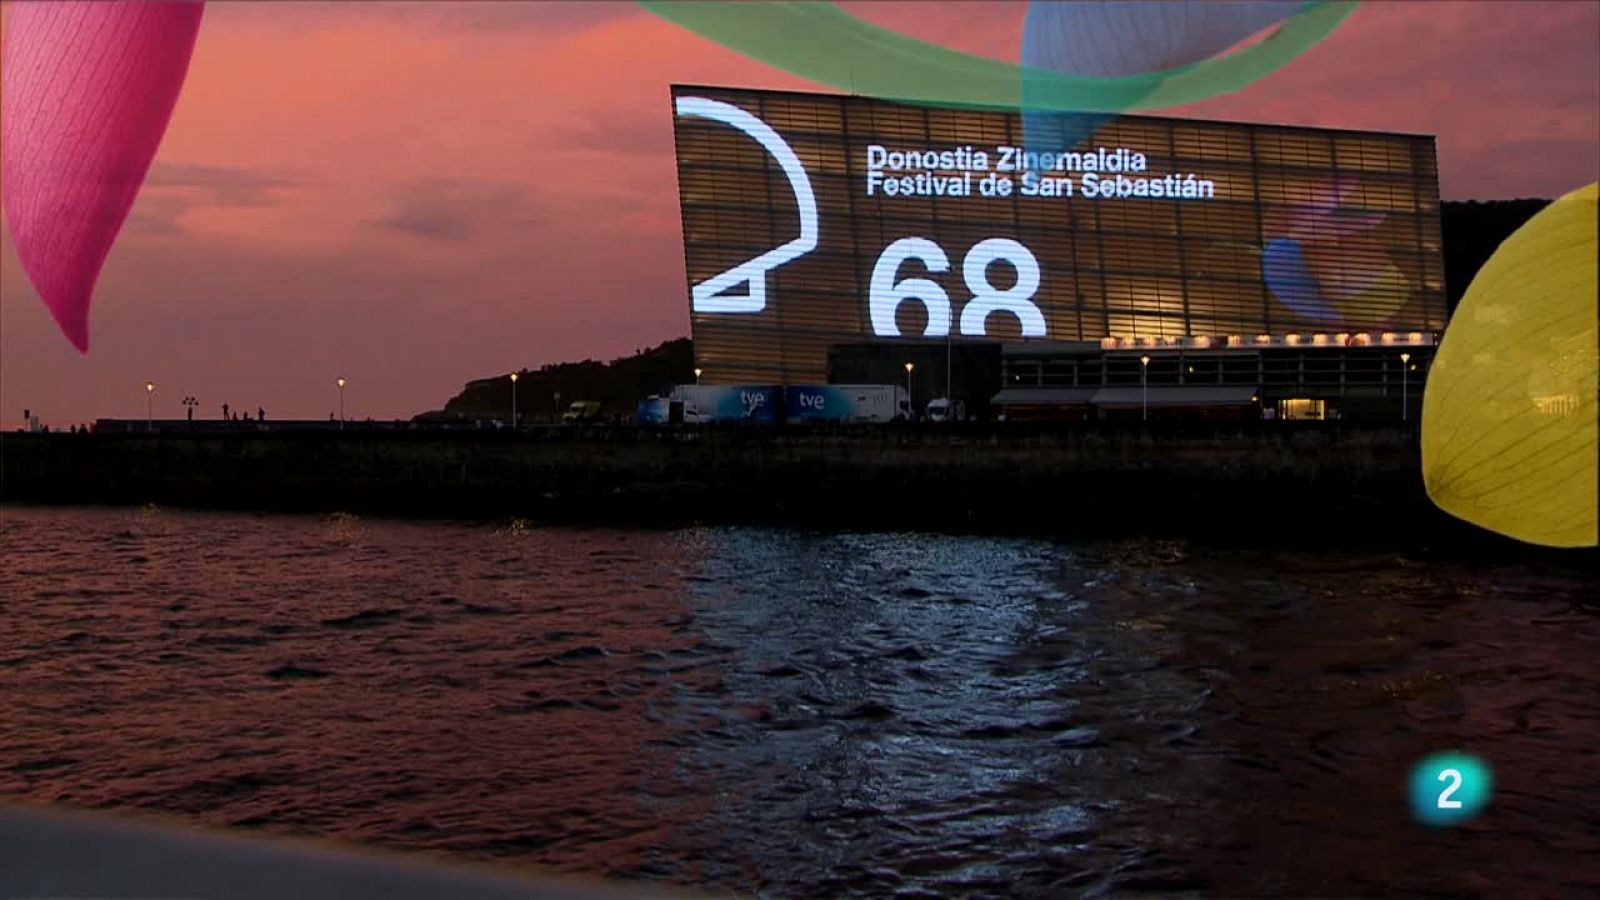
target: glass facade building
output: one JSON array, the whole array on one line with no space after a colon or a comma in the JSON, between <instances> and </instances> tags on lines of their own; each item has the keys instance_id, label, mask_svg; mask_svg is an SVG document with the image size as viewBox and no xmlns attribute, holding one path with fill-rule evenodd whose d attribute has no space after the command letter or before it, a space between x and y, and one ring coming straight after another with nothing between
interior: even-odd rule
<instances>
[{"instance_id":1,"label":"glass facade building","mask_svg":"<svg viewBox=\"0 0 1600 900\"><path fill-rule=\"evenodd\" d=\"M792 384L828 381L830 351L841 345L983 343L1093 346L1138 352L1182 350L1189 357L1292 347L1296 355L1396 343L1430 348L1446 320L1435 147L1432 137L1136 116L1086 118L1073 147L1030 147L1019 113L931 108L851 96L674 86L675 140L696 362L707 383Z\"/></svg>"}]
</instances>

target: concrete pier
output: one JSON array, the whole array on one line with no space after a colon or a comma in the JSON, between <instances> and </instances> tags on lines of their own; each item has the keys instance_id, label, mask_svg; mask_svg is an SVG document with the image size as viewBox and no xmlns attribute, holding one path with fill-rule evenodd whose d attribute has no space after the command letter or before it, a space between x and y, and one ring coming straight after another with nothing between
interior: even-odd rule
<instances>
[{"instance_id":1,"label":"concrete pier","mask_svg":"<svg viewBox=\"0 0 1600 900\"><path fill-rule=\"evenodd\" d=\"M1414 434L1400 429L1348 430L1269 423L1275 427L1163 430L1023 426L865 427L852 429L586 428L457 432L350 428L343 431L116 434L4 434L0 439L0 495L6 502L172 506L217 509L488 519L518 517L547 522L656 526L713 523L1103 537L1127 534L1241 540L1430 542L1469 540L1479 533L1434 508L1423 491Z\"/></svg>"}]
</instances>

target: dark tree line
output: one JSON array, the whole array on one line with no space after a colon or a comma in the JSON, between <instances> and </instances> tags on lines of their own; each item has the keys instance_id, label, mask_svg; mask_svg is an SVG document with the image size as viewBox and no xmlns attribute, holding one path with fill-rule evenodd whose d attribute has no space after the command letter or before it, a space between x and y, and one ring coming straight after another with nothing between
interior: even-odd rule
<instances>
[{"instance_id":1,"label":"dark tree line","mask_svg":"<svg viewBox=\"0 0 1600 900\"><path fill-rule=\"evenodd\" d=\"M629 356L606 362L592 360L547 365L539 369L521 371L516 386L519 420L530 423L550 420L557 409L556 393L563 407L575 401L600 401L604 414L621 413L632 415L640 398L673 385L694 380L692 344L688 338L679 338ZM512 385L508 374L468 382L463 391L448 401L443 411L424 414L417 418L426 420L487 417L508 418L511 403Z\"/></svg>"},{"instance_id":2,"label":"dark tree line","mask_svg":"<svg viewBox=\"0 0 1600 900\"><path fill-rule=\"evenodd\" d=\"M1475 274L1504 240L1535 214L1552 201L1543 199L1516 199L1518 200L1446 202L1441 203L1441 238L1444 263L1448 311L1453 313Z\"/></svg>"}]
</instances>

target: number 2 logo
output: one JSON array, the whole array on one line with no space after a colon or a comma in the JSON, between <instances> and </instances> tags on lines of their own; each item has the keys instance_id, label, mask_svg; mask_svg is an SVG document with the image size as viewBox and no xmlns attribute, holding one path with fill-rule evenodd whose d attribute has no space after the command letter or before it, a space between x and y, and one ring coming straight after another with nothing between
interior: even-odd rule
<instances>
[{"instance_id":1,"label":"number 2 logo","mask_svg":"<svg viewBox=\"0 0 1600 900\"><path fill-rule=\"evenodd\" d=\"M1493 787L1493 773L1487 762L1464 752L1453 751L1430 755L1411 767L1408 792L1412 814L1421 823L1433 826L1451 827L1465 824L1480 815L1488 805Z\"/></svg>"},{"instance_id":2,"label":"number 2 logo","mask_svg":"<svg viewBox=\"0 0 1600 900\"><path fill-rule=\"evenodd\" d=\"M1460 772L1452 767L1440 771L1437 776L1437 781L1449 781L1450 783L1439 795L1437 801L1437 809L1462 809L1462 802L1451 798L1460 789L1463 780Z\"/></svg>"}]
</instances>

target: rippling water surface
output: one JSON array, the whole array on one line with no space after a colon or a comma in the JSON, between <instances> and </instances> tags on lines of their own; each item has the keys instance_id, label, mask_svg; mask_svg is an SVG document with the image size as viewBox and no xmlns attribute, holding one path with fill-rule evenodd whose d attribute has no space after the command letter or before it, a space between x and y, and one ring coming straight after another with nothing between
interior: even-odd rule
<instances>
[{"instance_id":1,"label":"rippling water surface","mask_svg":"<svg viewBox=\"0 0 1600 900\"><path fill-rule=\"evenodd\" d=\"M1600 615L1589 569L1429 562L1387 555L1218 553L1180 544L1065 545L1008 539L730 529L642 532L121 510L0 509L0 798L177 814L199 823L378 844L421 853L777 895L1423 894L1555 897L1600 892ZM1497 790L1491 810L1467 828L1441 833L1410 824L1403 785L1411 762L1451 746L1482 754L1496 767Z\"/></svg>"}]
</instances>

